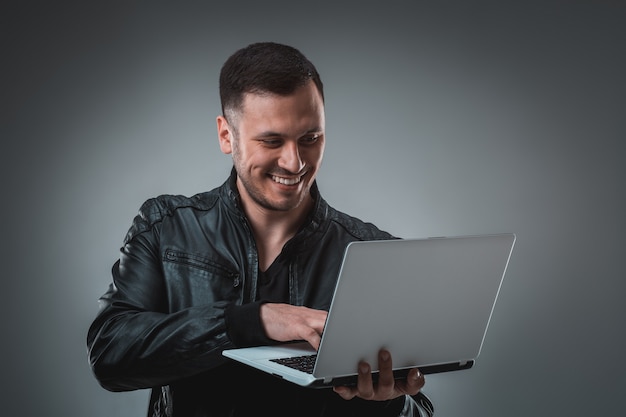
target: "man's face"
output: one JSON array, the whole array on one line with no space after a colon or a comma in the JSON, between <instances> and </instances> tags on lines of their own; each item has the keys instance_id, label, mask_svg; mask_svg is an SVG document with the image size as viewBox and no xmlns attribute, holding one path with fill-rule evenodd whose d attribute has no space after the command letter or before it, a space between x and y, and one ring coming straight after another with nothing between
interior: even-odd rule
<instances>
[{"instance_id":1,"label":"man's face","mask_svg":"<svg viewBox=\"0 0 626 417\"><path fill-rule=\"evenodd\" d=\"M310 195L310 190L322 161L325 140L324 136L325 126L324 106L321 96L312 81L288 96L269 94L245 94L242 109L228 121L222 117L218 117L218 131L222 152L232 155L238 178L237 184L244 206L275 211L286 211L297 209Z\"/></svg>"}]
</instances>

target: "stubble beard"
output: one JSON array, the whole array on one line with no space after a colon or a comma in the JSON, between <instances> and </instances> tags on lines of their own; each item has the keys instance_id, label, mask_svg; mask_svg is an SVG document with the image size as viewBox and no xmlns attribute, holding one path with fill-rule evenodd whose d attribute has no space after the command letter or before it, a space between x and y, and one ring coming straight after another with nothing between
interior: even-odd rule
<instances>
[{"instance_id":1,"label":"stubble beard","mask_svg":"<svg viewBox=\"0 0 626 417\"><path fill-rule=\"evenodd\" d=\"M244 188L238 192L245 191L252 201L260 207L266 210L272 211L285 212L298 208L303 202L309 192L308 186L301 195L296 200L290 199L282 203L272 201L264 194L263 190L255 185L254 179L247 171L245 166L241 163L242 159L238 145L233 145L233 161L239 184Z\"/></svg>"}]
</instances>

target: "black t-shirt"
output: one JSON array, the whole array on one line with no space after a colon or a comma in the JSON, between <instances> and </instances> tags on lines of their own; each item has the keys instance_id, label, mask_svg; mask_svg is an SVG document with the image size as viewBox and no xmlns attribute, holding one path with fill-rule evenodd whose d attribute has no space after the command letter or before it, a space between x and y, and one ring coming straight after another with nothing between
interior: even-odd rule
<instances>
[{"instance_id":1,"label":"black t-shirt","mask_svg":"<svg viewBox=\"0 0 626 417\"><path fill-rule=\"evenodd\" d=\"M277 303L289 303L289 285L288 266L284 265L284 261L279 257L274 261L266 271L259 270L258 291L258 299L268 302Z\"/></svg>"}]
</instances>

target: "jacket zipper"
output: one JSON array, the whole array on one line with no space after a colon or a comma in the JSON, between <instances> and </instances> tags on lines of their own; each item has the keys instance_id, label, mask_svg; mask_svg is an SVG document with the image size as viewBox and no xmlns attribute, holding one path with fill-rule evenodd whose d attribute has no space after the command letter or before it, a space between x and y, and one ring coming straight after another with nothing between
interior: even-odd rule
<instances>
[{"instance_id":1,"label":"jacket zipper","mask_svg":"<svg viewBox=\"0 0 626 417\"><path fill-rule=\"evenodd\" d=\"M181 254L178 252L167 250L164 257L169 261L185 264L206 270L214 269L220 271L220 274L232 280L234 289L241 284L240 274L231 271L223 266L205 259L201 260L196 259L192 256L185 254Z\"/></svg>"}]
</instances>

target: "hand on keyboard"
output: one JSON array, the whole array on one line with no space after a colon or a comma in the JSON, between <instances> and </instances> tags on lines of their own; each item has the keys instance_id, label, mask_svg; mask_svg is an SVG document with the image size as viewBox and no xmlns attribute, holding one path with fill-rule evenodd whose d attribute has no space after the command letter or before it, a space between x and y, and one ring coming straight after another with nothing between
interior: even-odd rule
<instances>
[{"instance_id":1,"label":"hand on keyboard","mask_svg":"<svg viewBox=\"0 0 626 417\"><path fill-rule=\"evenodd\" d=\"M326 311L313 309L301 306L295 306L287 304L273 303L266 303L261 305L260 312L260 316L266 335L271 339L281 342L285 342L302 340L306 341L317 350L320 342L327 315Z\"/></svg>"}]
</instances>

